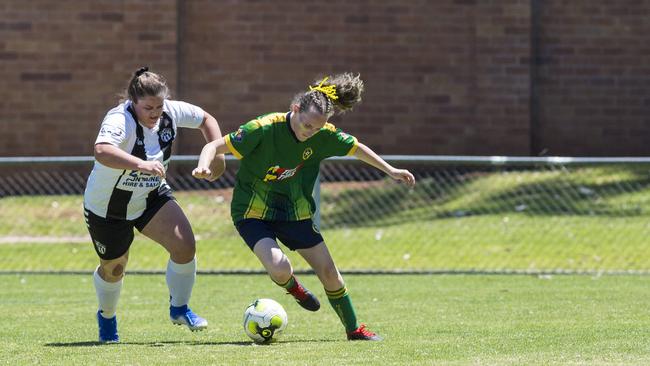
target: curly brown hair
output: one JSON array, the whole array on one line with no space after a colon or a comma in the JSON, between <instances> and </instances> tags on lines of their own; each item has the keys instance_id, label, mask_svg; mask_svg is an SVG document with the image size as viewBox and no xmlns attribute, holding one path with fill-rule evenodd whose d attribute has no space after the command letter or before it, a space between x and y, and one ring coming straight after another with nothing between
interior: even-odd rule
<instances>
[{"instance_id":1,"label":"curly brown hair","mask_svg":"<svg viewBox=\"0 0 650 366\"><path fill-rule=\"evenodd\" d=\"M335 114L341 114L352 109L357 104L362 100L361 95L364 89L364 84L359 74L347 73L347 72L330 77L315 80L309 87L309 91L295 95L291 104L295 104L299 106L299 111L303 112L313 107L319 113L329 117ZM329 95L323 90L328 88L332 89L332 85L335 94Z\"/></svg>"}]
</instances>

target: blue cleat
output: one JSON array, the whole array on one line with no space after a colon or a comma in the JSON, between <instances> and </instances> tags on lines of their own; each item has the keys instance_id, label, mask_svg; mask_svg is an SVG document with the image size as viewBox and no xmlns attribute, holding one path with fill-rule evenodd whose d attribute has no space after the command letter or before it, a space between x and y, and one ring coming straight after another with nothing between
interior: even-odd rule
<instances>
[{"instance_id":1,"label":"blue cleat","mask_svg":"<svg viewBox=\"0 0 650 366\"><path fill-rule=\"evenodd\" d=\"M97 312L97 316L99 331L99 343L119 343L119 338L117 330L117 321L115 316L109 319L104 318L101 314L101 310Z\"/></svg>"},{"instance_id":2,"label":"blue cleat","mask_svg":"<svg viewBox=\"0 0 650 366\"><path fill-rule=\"evenodd\" d=\"M180 325L185 325L192 331L199 331L207 328L208 324L207 320L199 316L192 311L186 304L180 307L170 306L170 318L173 324Z\"/></svg>"}]
</instances>

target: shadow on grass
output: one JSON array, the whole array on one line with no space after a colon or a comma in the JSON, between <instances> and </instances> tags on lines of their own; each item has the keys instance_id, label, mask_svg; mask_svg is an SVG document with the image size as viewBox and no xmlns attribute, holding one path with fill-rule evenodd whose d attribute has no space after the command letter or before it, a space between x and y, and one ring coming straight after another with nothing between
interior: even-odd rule
<instances>
[{"instance_id":1,"label":"shadow on grass","mask_svg":"<svg viewBox=\"0 0 650 366\"><path fill-rule=\"evenodd\" d=\"M141 342L128 342L130 341L115 343L104 343L93 341L67 342L68 343L59 342L47 343L43 345L46 347L87 347L102 346L113 347L121 345L140 345L154 347L163 347L169 345L201 346L212 345L250 346L268 346L295 343L313 343L348 341L346 340L322 339L298 339L300 340L282 341L269 344L256 344L250 341L227 342L201 341L163 341Z\"/></svg>"}]
</instances>

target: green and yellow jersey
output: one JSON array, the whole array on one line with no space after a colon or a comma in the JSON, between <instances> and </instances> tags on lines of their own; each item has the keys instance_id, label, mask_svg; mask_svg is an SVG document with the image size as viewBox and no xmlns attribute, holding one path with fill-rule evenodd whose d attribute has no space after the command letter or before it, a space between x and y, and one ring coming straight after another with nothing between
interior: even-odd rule
<instances>
[{"instance_id":1,"label":"green and yellow jersey","mask_svg":"<svg viewBox=\"0 0 650 366\"><path fill-rule=\"evenodd\" d=\"M315 210L315 204L311 194L318 174L320 162L329 157L351 155L357 150L357 139L328 123L317 133L304 142L299 142L289 124L290 113L271 113L257 118L243 125L236 131L224 136L225 142L232 154L242 161L237 173L231 208L231 213L234 224L246 218L253 218L271 221L297 221L311 218Z\"/></svg>"}]
</instances>

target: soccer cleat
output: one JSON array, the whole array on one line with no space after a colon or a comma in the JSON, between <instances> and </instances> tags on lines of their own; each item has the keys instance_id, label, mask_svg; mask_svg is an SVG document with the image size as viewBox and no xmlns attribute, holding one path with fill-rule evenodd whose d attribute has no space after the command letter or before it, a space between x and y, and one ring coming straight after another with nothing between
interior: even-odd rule
<instances>
[{"instance_id":1,"label":"soccer cleat","mask_svg":"<svg viewBox=\"0 0 650 366\"><path fill-rule=\"evenodd\" d=\"M365 324L362 324L355 330L347 333L347 340L362 340L375 341L379 341L383 340L383 338L372 332L367 329L366 328Z\"/></svg>"},{"instance_id":2,"label":"soccer cleat","mask_svg":"<svg viewBox=\"0 0 650 366\"><path fill-rule=\"evenodd\" d=\"M117 330L117 321L115 316L109 319L104 318L101 314L101 309L97 313L97 318L99 330L99 343L115 343L119 342L119 338Z\"/></svg>"},{"instance_id":3,"label":"soccer cleat","mask_svg":"<svg viewBox=\"0 0 650 366\"><path fill-rule=\"evenodd\" d=\"M312 311L317 311L320 307L320 303L316 297L308 290L303 287L300 283L296 281L295 285L291 289L287 289L288 293L294 297L300 306L307 310Z\"/></svg>"},{"instance_id":4,"label":"soccer cleat","mask_svg":"<svg viewBox=\"0 0 650 366\"><path fill-rule=\"evenodd\" d=\"M207 328L208 324L207 320L199 316L192 311L186 304L180 307L170 306L170 318L173 324L178 325L185 325L192 331L199 331Z\"/></svg>"}]
</instances>

